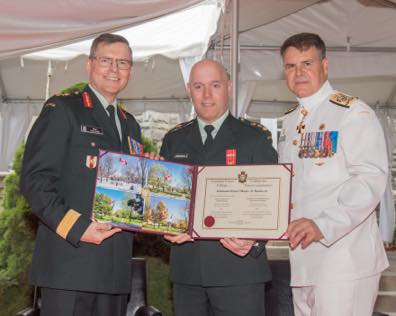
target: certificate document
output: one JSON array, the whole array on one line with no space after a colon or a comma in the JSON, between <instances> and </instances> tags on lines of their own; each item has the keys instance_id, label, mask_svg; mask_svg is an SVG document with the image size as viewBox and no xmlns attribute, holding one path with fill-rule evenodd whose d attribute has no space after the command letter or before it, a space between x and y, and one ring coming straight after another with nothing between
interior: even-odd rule
<instances>
[{"instance_id":1,"label":"certificate document","mask_svg":"<svg viewBox=\"0 0 396 316\"><path fill-rule=\"evenodd\" d=\"M115 227L138 232L160 234L172 234L187 233L198 239L216 239L227 237L258 239L281 239L285 232L289 221L291 186L291 164L220 166L197 166L157 160L115 152L101 151L98 161L95 194L93 198L93 218L98 221L110 223Z\"/></svg>"},{"instance_id":2,"label":"certificate document","mask_svg":"<svg viewBox=\"0 0 396 316\"><path fill-rule=\"evenodd\" d=\"M287 228L289 220L291 185L291 165L284 164L276 165L254 165L211 167L198 167L198 173L196 185L192 235L194 237L212 238L229 237L260 239L278 239L282 237Z\"/></svg>"}]
</instances>

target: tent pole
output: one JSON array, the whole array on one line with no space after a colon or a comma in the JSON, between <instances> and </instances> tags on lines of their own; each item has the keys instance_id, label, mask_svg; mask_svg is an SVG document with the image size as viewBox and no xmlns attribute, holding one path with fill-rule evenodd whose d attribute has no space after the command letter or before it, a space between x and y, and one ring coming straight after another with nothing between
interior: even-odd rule
<instances>
[{"instance_id":1,"label":"tent pole","mask_svg":"<svg viewBox=\"0 0 396 316\"><path fill-rule=\"evenodd\" d=\"M2 98L2 102L3 101L7 100L7 92L5 87L3 78L1 74L1 70L0 73L0 90Z\"/></svg>"},{"instance_id":2,"label":"tent pole","mask_svg":"<svg viewBox=\"0 0 396 316\"><path fill-rule=\"evenodd\" d=\"M239 27L238 18L238 8L239 0L232 0L232 36L231 41L232 45L231 48L232 70L232 106L231 113L236 117L238 113L238 103L237 105L238 97L238 75L239 71L238 62L239 57L238 54L239 53L238 48L238 25Z\"/></svg>"},{"instance_id":3,"label":"tent pole","mask_svg":"<svg viewBox=\"0 0 396 316\"><path fill-rule=\"evenodd\" d=\"M47 76L46 87L45 95L45 99L46 101L49 97L49 93L51 80L53 73L53 69L52 64L50 59L48 62Z\"/></svg>"},{"instance_id":4,"label":"tent pole","mask_svg":"<svg viewBox=\"0 0 396 316\"><path fill-rule=\"evenodd\" d=\"M385 103L385 106L388 107L390 106L395 98L396 94L396 82L390 94Z\"/></svg>"}]
</instances>

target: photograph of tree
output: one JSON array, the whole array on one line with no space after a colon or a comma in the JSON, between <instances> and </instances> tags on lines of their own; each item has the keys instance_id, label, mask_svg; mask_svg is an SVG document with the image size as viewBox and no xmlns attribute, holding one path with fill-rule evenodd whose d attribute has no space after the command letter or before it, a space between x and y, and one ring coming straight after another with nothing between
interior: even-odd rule
<instances>
[{"instance_id":1,"label":"photograph of tree","mask_svg":"<svg viewBox=\"0 0 396 316\"><path fill-rule=\"evenodd\" d=\"M117 153L101 151L98 166L93 212L93 216L100 222L108 222L118 227L125 229L159 233L178 233L185 232L188 226L192 185L193 166L157 160Z\"/></svg>"}]
</instances>

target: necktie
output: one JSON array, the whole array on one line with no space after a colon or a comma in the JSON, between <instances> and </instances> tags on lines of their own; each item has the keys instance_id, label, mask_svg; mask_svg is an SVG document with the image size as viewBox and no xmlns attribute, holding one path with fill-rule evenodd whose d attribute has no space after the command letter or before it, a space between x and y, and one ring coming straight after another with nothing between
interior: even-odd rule
<instances>
[{"instance_id":1,"label":"necktie","mask_svg":"<svg viewBox=\"0 0 396 316\"><path fill-rule=\"evenodd\" d=\"M213 143L212 131L214 130L214 126L210 125L206 125L204 128L205 131L207 135L207 137L204 144L204 147L207 151L210 148Z\"/></svg>"},{"instance_id":2,"label":"necktie","mask_svg":"<svg viewBox=\"0 0 396 316\"><path fill-rule=\"evenodd\" d=\"M115 110L114 106L110 104L110 105L107 106L107 110L110 116L109 117L110 123L117 136L119 137L119 133L117 127L115 117Z\"/></svg>"}]
</instances>

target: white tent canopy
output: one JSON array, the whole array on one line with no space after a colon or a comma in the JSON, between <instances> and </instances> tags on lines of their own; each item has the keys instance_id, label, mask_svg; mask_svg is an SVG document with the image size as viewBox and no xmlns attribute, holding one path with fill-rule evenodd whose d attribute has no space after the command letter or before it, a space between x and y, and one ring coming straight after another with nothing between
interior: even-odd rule
<instances>
[{"instance_id":1,"label":"white tent canopy","mask_svg":"<svg viewBox=\"0 0 396 316\"><path fill-rule=\"evenodd\" d=\"M195 56L201 56L206 52L210 38L215 33L217 26L217 22L221 9L214 0L190 7L178 12L167 15L159 19L152 20L114 33L124 36L130 43L134 50L133 58L135 62L144 60L155 55L161 55L173 59ZM56 48L23 55L23 59L48 60L70 60L81 55L88 55L92 39Z\"/></svg>"},{"instance_id":2,"label":"white tent canopy","mask_svg":"<svg viewBox=\"0 0 396 316\"><path fill-rule=\"evenodd\" d=\"M99 0L70 1L56 0L38 0L32 1L24 0L16 2L12 0L2 0L1 4L0 23L0 58L15 56L51 47L64 45L73 41L80 41L84 38L92 37L105 31L113 31L156 18L191 6L203 0L159 0L133 1Z\"/></svg>"}]
</instances>

